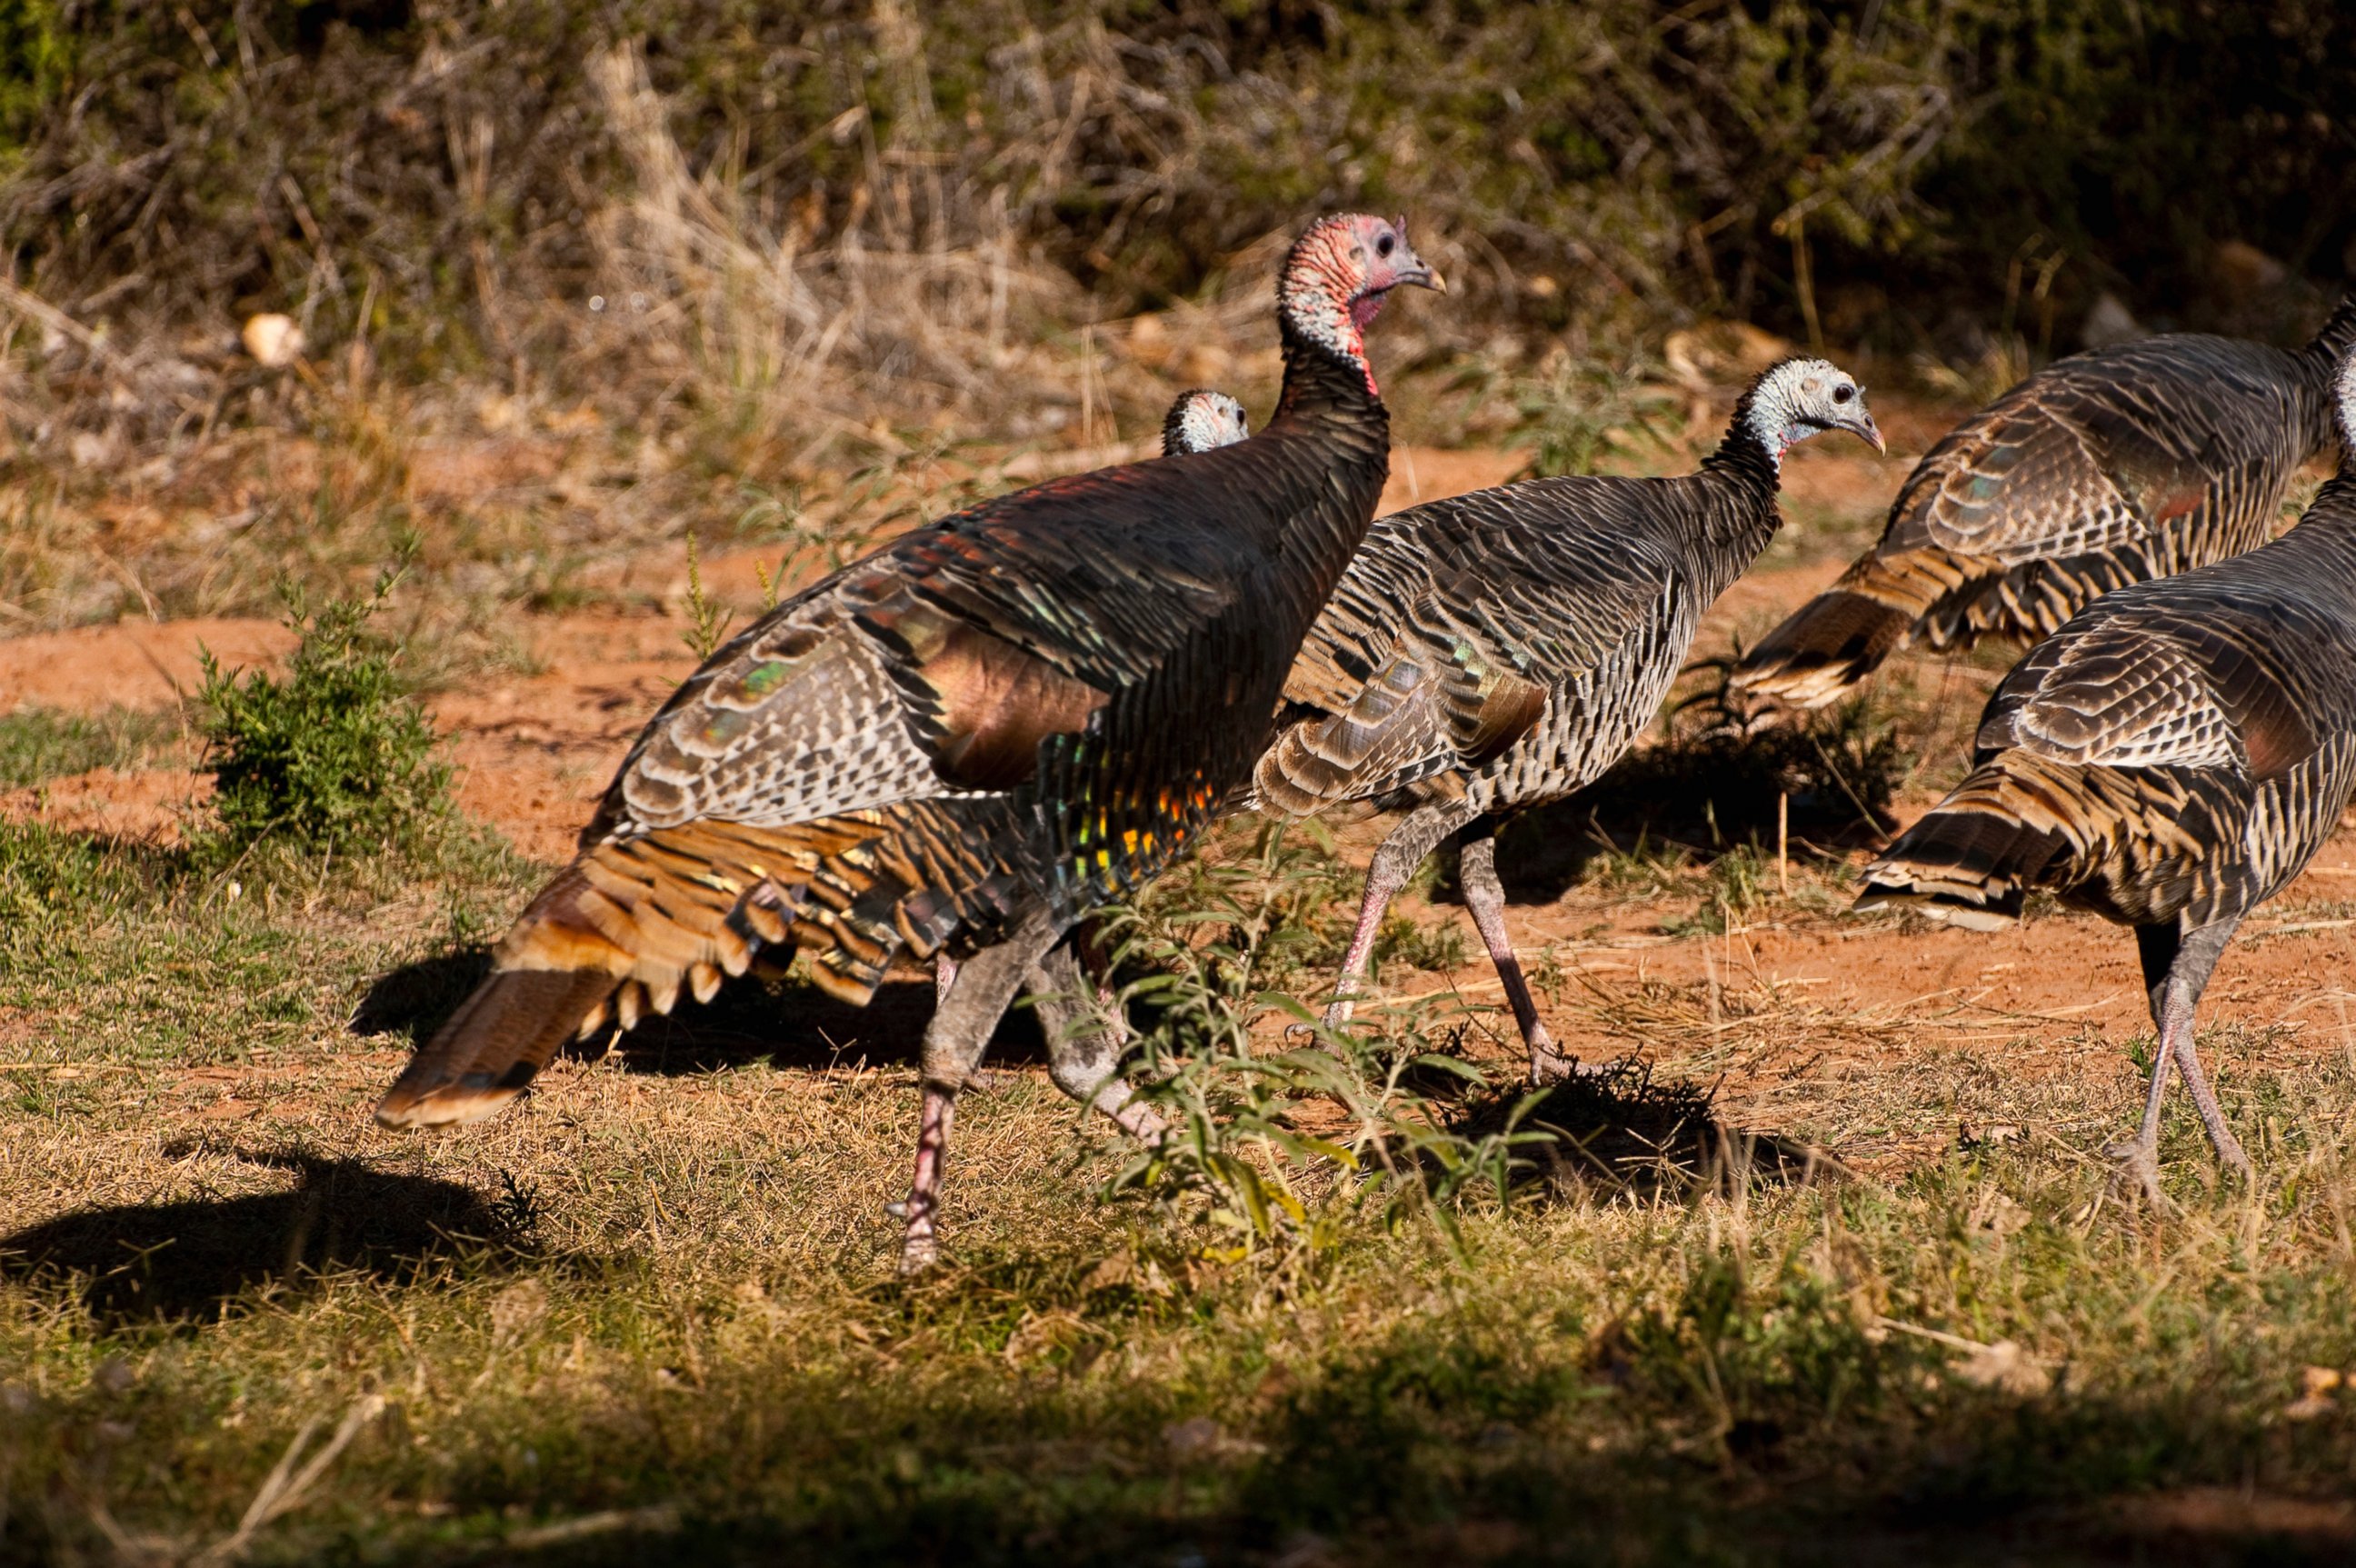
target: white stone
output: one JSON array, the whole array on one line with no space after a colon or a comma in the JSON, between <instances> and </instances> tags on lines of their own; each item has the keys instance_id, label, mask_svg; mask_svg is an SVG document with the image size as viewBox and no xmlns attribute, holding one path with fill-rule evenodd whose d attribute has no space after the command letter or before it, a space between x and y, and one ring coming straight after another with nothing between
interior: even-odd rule
<instances>
[{"instance_id":1,"label":"white stone","mask_svg":"<svg viewBox=\"0 0 2356 1568\"><path fill-rule=\"evenodd\" d=\"M272 369L282 368L294 361L304 348L305 338L301 328L292 317L280 313L260 313L249 318L241 328L241 338L245 349L258 363Z\"/></svg>"}]
</instances>

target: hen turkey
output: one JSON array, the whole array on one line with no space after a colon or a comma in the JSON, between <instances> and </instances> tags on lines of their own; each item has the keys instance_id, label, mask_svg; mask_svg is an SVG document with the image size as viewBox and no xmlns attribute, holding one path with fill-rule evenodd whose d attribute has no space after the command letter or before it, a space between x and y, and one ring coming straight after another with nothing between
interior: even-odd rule
<instances>
[{"instance_id":1,"label":"hen turkey","mask_svg":"<svg viewBox=\"0 0 2356 1568\"><path fill-rule=\"evenodd\" d=\"M2026 891L2039 886L2135 930L2158 1042L2138 1137L2116 1150L2126 1172L2157 1201L2158 1119L2171 1062L2181 1074L2220 1161L2246 1176L2251 1168L2201 1069L2194 1045L2195 1011L2209 978L2241 919L2292 880L2336 828L2356 786L2356 358L2340 368L2334 398L2344 447L2340 469L2284 537L2241 557L2104 595L2032 650L1994 693L1978 732L1972 774L1867 869L1859 909L1908 906L1967 927L1990 928L2019 918Z\"/></svg>"},{"instance_id":2,"label":"hen turkey","mask_svg":"<svg viewBox=\"0 0 2356 1568\"><path fill-rule=\"evenodd\" d=\"M1505 815L1569 796L1616 761L1652 718L1678 672L1706 607L1755 559L1781 523L1776 499L1782 456L1794 444L1825 430L1847 429L1879 448L1882 443L1856 381L1828 361L1793 359L1763 371L1739 401L1723 440L1694 475L1665 478L1571 477L1529 480L1422 505L1377 522L1306 641L1284 689L1292 720L1254 770L1260 805L1293 816L1351 800L1394 798L1413 807L1376 853L1328 1024L1344 1023L1387 905L1427 854L1451 834L1465 829L1461 874L1464 896L1530 1051L1533 1078L1554 1079L1569 1068L1541 1022L1512 947L1494 866L1494 828Z\"/></svg>"},{"instance_id":3,"label":"hen turkey","mask_svg":"<svg viewBox=\"0 0 2356 1568\"><path fill-rule=\"evenodd\" d=\"M2050 634L2101 594L2235 555L2266 542L2298 467L2334 443L2331 384L2340 357L2356 339L2356 295L2349 297L2310 343L2294 352L2229 337L2166 335L2071 356L2031 376L1946 435L1922 459L1897 497L1879 542L1835 584L1768 634L1735 669L1730 693L1811 709L1837 700L1894 651L1917 639L1936 650L1965 650L1987 635L2029 640Z\"/></svg>"}]
</instances>

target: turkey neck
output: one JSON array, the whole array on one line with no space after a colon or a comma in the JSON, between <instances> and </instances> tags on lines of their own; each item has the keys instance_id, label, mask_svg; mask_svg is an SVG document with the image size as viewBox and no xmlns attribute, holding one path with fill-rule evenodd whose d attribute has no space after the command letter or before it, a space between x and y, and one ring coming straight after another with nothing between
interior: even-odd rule
<instances>
[{"instance_id":1,"label":"turkey neck","mask_svg":"<svg viewBox=\"0 0 2356 1568\"><path fill-rule=\"evenodd\" d=\"M2343 598L2356 604L2356 459L2344 462L2339 470L2317 493L2302 518L2269 549L2302 542L2305 550L2330 555L2337 568L2321 578Z\"/></svg>"},{"instance_id":2,"label":"turkey neck","mask_svg":"<svg viewBox=\"0 0 2356 1568\"><path fill-rule=\"evenodd\" d=\"M1280 320L1284 375L1279 403L1258 439L1280 437L1287 451L1301 451L1324 467L1316 482L1319 489L1329 488L1344 504L1314 506L1304 519L1288 521L1282 534L1265 542L1290 564L1296 564L1313 579L1318 604L1331 592L1363 540L1387 472L1388 412L1373 388L1365 362L1343 356L1302 333L1288 317ZM1354 504L1360 483L1370 483L1372 492L1364 507Z\"/></svg>"},{"instance_id":3,"label":"turkey neck","mask_svg":"<svg viewBox=\"0 0 2356 1568\"><path fill-rule=\"evenodd\" d=\"M2340 367L2356 342L2356 293L2342 298L2316 336L2291 355L2297 364L2309 453L2328 450L2338 442L2335 386Z\"/></svg>"},{"instance_id":4,"label":"turkey neck","mask_svg":"<svg viewBox=\"0 0 2356 1568\"><path fill-rule=\"evenodd\" d=\"M1709 499L1697 510L1702 520L1701 535L1716 570L1706 586L1710 599L1722 592L1752 563L1781 526L1782 517L1777 503L1781 465L1752 428L1753 394L1747 392L1735 407L1727 432L1691 482L1708 487Z\"/></svg>"}]
</instances>

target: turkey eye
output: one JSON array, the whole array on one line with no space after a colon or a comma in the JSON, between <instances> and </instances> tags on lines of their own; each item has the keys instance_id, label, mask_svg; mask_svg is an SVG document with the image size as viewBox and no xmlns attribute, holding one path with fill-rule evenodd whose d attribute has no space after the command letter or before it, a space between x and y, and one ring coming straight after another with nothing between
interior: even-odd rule
<instances>
[{"instance_id":1,"label":"turkey eye","mask_svg":"<svg viewBox=\"0 0 2356 1568\"><path fill-rule=\"evenodd\" d=\"M1376 247L1378 256L1386 258L1390 256L1395 247L1396 242L1394 237L1387 233L1378 240Z\"/></svg>"},{"instance_id":2,"label":"turkey eye","mask_svg":"<svg viewBox=\"0 0 2356 1568\"><path fill-rule=\"evenodd\" d=\"M1845 384L1836 388L1833 394L1835 402L1841 403L1845 403L1852 400L1855 395L1855 388Z\"/></svg>"}]
</instances>

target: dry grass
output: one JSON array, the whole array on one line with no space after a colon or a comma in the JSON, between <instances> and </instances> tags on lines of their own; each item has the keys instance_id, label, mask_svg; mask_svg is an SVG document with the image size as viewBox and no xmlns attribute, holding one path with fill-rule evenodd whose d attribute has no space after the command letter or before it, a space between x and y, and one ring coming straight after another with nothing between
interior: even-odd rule
<instances>
[{"instance_id":1,"label":"dry grass","mask_svg":"<svg viewBox=\"0 0 2356 1568\"><path fill-rule=\"evenodd\" d=\"M1647 1055L1655 1087L1525 1115L1590 1141L1599 1108L1629 1136L1674 1145L1718 1078L1783 1086L1716 1100L1706 1117L1835 1149L1847 1164L1735 1151L1734 1180L1586 1183L1543 1203L1461 1187L1444 1230L1325 1173L1297 1184L1307 1222L1256 1240L1188 1205L1105 1204L1094 1193L1120 1162L1029 1067L967 1107L950 1188L951 1267L915 1285L893 1281L884 1203L904 1177L924 986L912 978L862 1014L797 989L728 998L597 1063L559 1067L526 1107L476 1131L410 1141L365 1131L365 1109L406 1047L466 987L471 945L537 875L502 859L258 868L242 895L14 830L4 865L13 897L46 889L53 918L8 928L0 1183L15 1219L0 1245L2 1536L13 1555L63 1561L435 1560L466 1553L679 1562L724 1552L901 1560L942 1550L1065 1560L1491 1561L1607 1552L1618 1562L1977 1560L2005 1549L2096 1563L2189 1550L2204 1561L2328 1561L2349 1543L2342 1497L2356 1423L2321 1372L2355 1366L2347 1060L2214 1030L2207 1042L2265 1176L2255 1194L2211 1193L2191 1119L2171 1113L2168 1149L2179 1214L2136 1218L2112 1205L2094 1148L2120 1123L2133 1069L2069 1026L1963 1005L1841 1008L1743 961L1755 925L1655 949L1714 953L1702 984L1580 967L1555 1005ZM1197 951L1286 952L1288 897L1327 871L1233 833L1216 854L1219 906ZM1714 874L1701 862L1629 877L1600 865L1570 903L1644 922L1692 904ZM1813 860L1745 918L1847 928L1810 897L1838 865ZM2008 1082L1990 1073L1989 1034L2073 1055L2073 1070Z\"/></svg>"}]
</instances>

